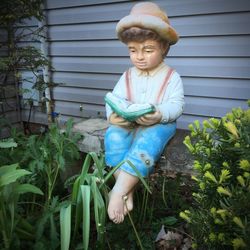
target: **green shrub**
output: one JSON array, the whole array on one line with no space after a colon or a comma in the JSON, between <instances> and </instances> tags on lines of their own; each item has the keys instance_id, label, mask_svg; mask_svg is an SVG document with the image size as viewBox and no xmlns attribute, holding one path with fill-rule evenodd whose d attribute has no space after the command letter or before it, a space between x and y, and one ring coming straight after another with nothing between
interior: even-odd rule
<instances>
[{"instance_id":1,"label":"green shrub","mask_svg":"<svg viewBox=\"0 0 250 250\"><path fill-rule=\"evenodd\" d=\"M193 248L202 249L249 249L250 243L250 143L250 110L244 110L238 108L233 110L221 119L212 118L204 121L203 126L197 121L190 125L191 135L185 138L184 143L194 157L194 169L196 174L192 177L195 181L197 189L193 195L195 199L195 203L191 208L180 213L180 216L187 221L190 230L194 238Z\"/></svg>"}]
</instances>

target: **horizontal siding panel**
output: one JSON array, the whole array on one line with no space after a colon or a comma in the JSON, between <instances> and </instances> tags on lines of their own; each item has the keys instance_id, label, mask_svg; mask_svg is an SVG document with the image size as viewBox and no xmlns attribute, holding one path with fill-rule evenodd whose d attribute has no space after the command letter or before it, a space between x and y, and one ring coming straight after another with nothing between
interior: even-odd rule
<instances>
[{"instance_id":1,"label":"horizontal siding panel","mask_svg":"<svg viewBox=\"0 0 250 250\"><path fill-rule=\"evenodd\" d=\"M209 77L234 78L250 78L250 58L233 58L226 60L222 58L170 58L166 60L170 66L174 68L183 76ZM52 61L54 68L58 71L84 72L109 73L122 73L131 65L128 58L82 58L60 57L54 57Z\"/></svg>"},{"instance_id":2,"label":"horizontal siding panel","mask_svg":"<svg viewBox=\"0 0 250 250\"><path fill-rule=\"evenodd\" d=\"M193 15L210 14L215 13L238 12L250 10L250 1L246 0L236 0L238 1L232 0L183 0L179 1L173 0L164 1L160 0L155 0L157 1L152 1L158 4L165 10L166 10L169 16L176 16Z\"/></svg>"},{"instance_id":3,"label":"horizontal siding panel","mask_svg":"<svg viewBox=\"0 0 250 250\"><path fill-rule=\"evenodd\" d=\"M229 59L219 58L169 58L169 64L179 72L182 76L207 77L231 78L243 78L250 79L250 58L233 58Z\"/></svg>"},{"instance_id":4,"label":"horizontal siding panel","mask_svg":"<svg viewBox=\"0 0 250 250\"><path fill-rule=\"evenodd\" d=\"M250 12L244 13L236 13L220 14L197 16L189 16L173 18L171 19L171 23L173 27L177 30L181 37L189 36L198 36L233 35L250 34L250 27L249 23L250 17ZM116 39L115 29L116 25L116 22L106 22L101 23L81 24L76 24L57 26L51 26L49 34L50 34L50 41L59 40L85 40Z\"/></svg>"},{"instance_id":5,"label":"horizontal siding panel","mask_svg":"<svg viewBox=\"0 0 250 250\"><path fill-rule=\"evenodd\" d=\"M8 122L12 123L11 124L20 122L20 119L18 113L15 111L11 111L4 113L4 115L0 117L3 118L4 118L8 120Z\"/></svg>"},{"instance_id":6,"label":"horizontal siding panel","mask_svg":"<svg viewBox=\"0 0 250 250\"><path fill-rule=\"evenodd\" d=\"M47 1L47 7L48 9L57 8L62 8L80 6L86 6L90 5L105 4L121 2L125 2L128 0L83 0L74 0L70 1L66 0L55 0L51 1Z\"/></svg>"},{"instance_id":7,"label":"horizontal siding panel","mask_svg":"<svg viewBox=\"0 0 250 250\"><path fill-rule=\"evenodd\" d=\"M172 19L171 23L176 29L179 32L180 36L198 36L217 35L221 36L222 35L233 35L250 34L250 28L249 24L250 16L250 12L244 12L240 13L235 13L203 15L196 16L182 17Z\"/></svg>"},{"instance_id":8,"label":"horizontal siding panel","mask_svg":"<svg viewBox=\"0 0 250 250\"><path fill-rule=\"evenodd\" d=\"M71 101L83 103L100 104L104 104L104 96L107 91L101 90L86 89L78 88L69 88L57 87L55 88L54 89L54 94L53 92L54 98L55 100L66 101Z\"/></svg>"},{"instance_id":9,"label":"horizontal siding panel","mask_svg":"<svg viewBox=\"0 0 250 250\"><path fill-rule=\"evenodd\" d=\"M14 98L12 99L16 98L15 87L14 85L5 85L4 91L3 94L0 95L2 96L6 99L8 100Z\"/></svg>"},{"instance_id":10,"label":"horizontal siding panel","mask_svg":"<svg viewBox=\"0 0 250 250\"><path fill-rule=\"evenodd\" d=\"M48 117L46 113L44 113L37 111L37 112L35 111L31 112L30 120L29 117L29 110L22 110L22 121L28 121L32 123L45 124L45 125L48 124Z\"/></svg>"},{"instance_id":11,"label":"horizontal siding panel","mask_svg":"<svg viewBox=\"0 0 250 250\"><path fill-rule=\"evenodd\" d=\"M250 57L250 51L249 47L250 41L250 35L248 36L227 36L219 37L221 36L209 37L197 37L199 38L187 37L182 39L174 46L172 46L170 52L168 56L180 56L184 57L189 56L195 56L202 57L200 56L215 57L231 57L235 56L240 57ZM50 53L51 56L86 56L101 57L113 55L116 56L128 56L128 50L126 46L119 41L115 41L111 40L107 41L104 41L78 41L56 42L51 42Z\"/></svg>"},{"instance_id":12,"label":"horizontal siding panel","mask_svg":"<svg viewBox=\"0 0 250 250\"><path fill-rule=\"evenodd\" d=\"M60 83L60 86L75 87L87 88L100 89L107 89L109 90L113 88L115 84L119 79L121 75L120 74L116 75L112 74L96 74L78 73L74 73L66 72L68 73L62 72L55 72L53 75L53 81L57 83Z\"/></svg>"},{"instance_id":13,"label":"horizontal siding panel","mask_svg":"<svg viewBox=\"0 0 250 250\"><path fill-rule=\"evenodd\" d=\"M50 41L61 40L65 40L69 41L76 40L95 40L112 39L116 39L115 29L116 23L101 23L97 24L78 24L59 26L51 26L49 29L49 39ZM67 34L66 36L64 35Z\"/></svg>"},{"instance_id":14,"label":"horizontal siding panel","mask_svg":"<svg viewBox=\"0 0 250 250\"><path fill-rule=\"evenodd\" d=\"M230 99L226 100L221 99L198 97L200 98L194 97L185 97L185 103L184 114L193 115L209 116L216 117L221 117L219 116L224 115L229 112L230 112L232 108L240 107L244 109L247 109L247 102L245 101L233 100Z\"/></svg>"},{"instance_id":15,"label":"horizontal siding panel","mask_svg":"<svg viewBox=\"0 0 250 250\"><path fill-rule=\"evenodd\" d=\"M195 115L187 115L183 114L179 119L178 117L177 124L177 128L182 129L188 129L188 125L192 123L196 120L200 120L198 121L203 122L205 120L209 119L210 117Z\"/></svg>"},{"instance_id":16,"label":"horizontal siding panel","mask_svg":"<svg viewBox=\"0 0 250 250\"><path fill-rule=\"evenodd\" d=\"M110 40L108 41L104 41L100 40L102 41L80 41L58 42L52 42L51 45L50 55L55 56L59 55L62 56L91 56L96 57L96 56L100 57L113 55L116 56L128 56L128 50L126 46L119 41Z\"/></svg>"},{"instance_id":17,"label":"horizontal siding panel","mask_svg":"<svg viewBox=\"0 0 250 250\"><path fill-rule=\"evenodd\" d=\"M80 58L64 57L54 57L56 58L52 58L52 63L56 71L65 71L76 72L107 73L123 73L126 69L128 66L130 62L128 58L88 58L84 57Z\"/></svg>"},{"instance_id":18,"label":"horizontal siding panel","mask_svg":"<svg viewBox=\"0 0 250 250\"><path fill-rule=\"evenodd\" d=\"M4 100L2 104L0 104L0 109L1 111L4 110L4 112L16 111L18 107L18 105L16 99L12 98L10 99Z\"/></svg>"},{"instance_id":19,"label":"horizontal siding panel","mask_svg":"<svg viewBox=\"0 0 250 250\"><path fill-rule=\"evenodd\" d=\"M125 3L127 4L111 5L113 6L107 5L91 6L87 6L83 8L80 7L63 9L58 9L52 10L48 12L48 21L49 25L67 24L82 23L101 22L116 21L120 19L120 17L127 15L129 12L130 7L131 9L131 4Z\"/></svg>"},{"instance_id":20,"label":"horizontal siding panel","mask_svg":"<svg viewBox=\"0 0 250 250\"><path fill-rule=\"evenodd\" d=\"M183 82L184 86L184 91L185 95L189 96L206 97L210 97L225 98L243 100L250 99L250 81L246 79L230 79L202 78L182 77Z\"/></svg>"},{"instance_id":21,"label":"horizontal siding panel","mask_svg":"<svg viewBox=\"0 0 250 250\"><path fill-rule=\"evenodd\" d=\"M194 56L201 57L250 57L250 51L249 47L250 41L250 35L239 35L237 36L214 36L206 37L208 36L202 37L185 37L179 40L177 44L170 49L169 56L176 56L185 57L189 56L194 57Z\"/></svg>"},{"instance_id":22,"label":"horizontal siding panel","mask_svg":"<svg viewBox=\"0 0 250 250\"><path fill-rule=\"evenodd\" d=\"M49 23L54 24L63 23L82 22L109 20L117 20L124 16L128 14L131 8L137 1L129 2L124 0L112 1L98 0L95 1L91 0L83 0L66 1L54 0L52 1L47 1L47 9L55 9L50 11L49 12ZM169 17L175 16L192 15L196 15L216 13L236 12L250 10L250 2L246 0L237 0L239 1L231 0L185 0L181 1L171 0L166 1L152 1L157 3L160 7L167 11ZM106 3L117 3L112 5ZM99 6L95 4L101 4ZM71 8L64 8L69 7Z\"/></svg>"},{"instance_id":23,"label":"horizontal siding panel","mask_svg":"<svg viewBox=\"0 0 250 250\"><path fill-rule=\"evenodd\" d=\"M85 118L94 117L105 117L105 113L106 113L104 105L86 104L79 103L65 102L58 101L56 102L55 111L57 112L61 114L59 115L71 115L75 117ZM83 109L81 111L80 109L80 105L81 105Z\"/></svg>"},{"instance_id":24,"label":"horizontal siding panel","mask_svg":"<svg viewBox=\"0 0 250 250\"><path fill-rule=\"evenodd\" d=\"M187 77L182 77L185 93L187 95L208 97L212 96L220 98L239 99L250 99L250 81L246 79L225 79L221 78L219 79L215 78ZM53 81L56 82L61 83L61 86L100 89L111 90L119 79L122 74L97 74L75 73L55 72L53 75Z\"/></svg>"}]
</instances>

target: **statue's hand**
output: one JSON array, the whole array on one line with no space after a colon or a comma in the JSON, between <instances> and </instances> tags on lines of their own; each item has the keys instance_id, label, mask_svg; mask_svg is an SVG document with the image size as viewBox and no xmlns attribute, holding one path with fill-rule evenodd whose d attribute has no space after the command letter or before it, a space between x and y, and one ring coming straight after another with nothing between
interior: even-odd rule
<instances>
[{"instance_id":1,"label":"statue's hand","mask_svg":"<svg viewBox=\"0 0 250 250\"><path fill-rule=\"evenodd\" d=\"M137 123L144 126L148 126L156 124L160 122L162 118L162 115L160 111L155 111L155 112L147 114L137 119L136 122Z\"/></svg>"},{"instance_id":2,"label":"statue's hand","mask_svg":"<svg viewBox=\"0 0 250 250\"><path fill-rule=\"evenodd\" d=\"M109 120L110 124L111 124L124 127L131 127L132 123L126 120L122 117L116 114L117 113L112 113L109 118Z\"/></svg>"}]
</instances>

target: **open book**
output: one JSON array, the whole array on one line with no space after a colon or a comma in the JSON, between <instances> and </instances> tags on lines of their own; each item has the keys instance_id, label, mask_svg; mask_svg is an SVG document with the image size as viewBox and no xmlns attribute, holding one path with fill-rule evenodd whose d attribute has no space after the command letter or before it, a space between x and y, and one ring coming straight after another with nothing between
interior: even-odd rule
<instances>
[{"instance_id":1,"label":"open book","mask_svg":"<svg viewBox=\"0 0 250 250\"><path fill-rule=\"evenodd\" d=\"M106 103L110 106L112 110L120 116L129 121L133 121L140 117L141 116L155 111L155 109L154 105L146 103L144 104L137 104L133 103L121 98L110 92L108 92L104 98Z\"/></svg>"}]
</instances>

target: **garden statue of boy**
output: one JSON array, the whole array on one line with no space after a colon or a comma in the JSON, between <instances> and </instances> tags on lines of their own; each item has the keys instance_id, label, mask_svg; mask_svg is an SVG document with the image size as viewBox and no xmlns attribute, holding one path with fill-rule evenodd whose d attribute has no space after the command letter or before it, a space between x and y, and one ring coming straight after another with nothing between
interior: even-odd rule
<instances>
[{"instance_id":1,"label":"garden statue of boy","mask_svg":"<svg viewBox=\"0 0 250 250\"><path fill-rule=\"evenodd\" d=\"M107 166L114 167L123 161L126 161L121 166L114 174L116 181L110 193L108 209L109 218L115 223L119 223L123 222L125 215L133 209L133 195L135 187L139 179L134 169L127 161L131 162L136 168L142 177L146 177L153 172L155 164L160 157L167 143L174 135L176 131L176 119L183 113L184 99L184 95L182 81L178 73L163 62L169 50L169 47L177 42L179 37L175 30L170 26L167 14L158 7L155 3L149 2L141 2L134 5L129 15L121 19L116 26L116 31L119 39L128 46L130 58L134 66L124 73L114 88L112 94L117 98L131 102L133 104L137 104L137 108L144 104L151 104L155 108L150 112L133 119L126 119L126 116L119 116L109 104L106 104L106 108L107 118L110 124L105 135L105 158ZM126 207L124 201L124 196L126 200Z\"/></svg>"}]
</instances>

